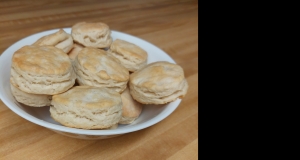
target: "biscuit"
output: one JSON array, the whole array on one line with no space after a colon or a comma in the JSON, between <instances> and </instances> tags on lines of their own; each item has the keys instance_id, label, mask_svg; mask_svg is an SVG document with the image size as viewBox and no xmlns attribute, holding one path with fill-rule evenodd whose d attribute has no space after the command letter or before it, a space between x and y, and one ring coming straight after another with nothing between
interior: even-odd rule
<instances>
[{"instance_id":1,"label":"biscuit","mask_svg":"<svg viewBox=\"0 0 300 160\"><path fill-rule=\"evenodd\" d=\"M146 51L139 47L134 44L128 42L123 40L117 39L111 44L109 51L108 49L108 53L120 60L121 64L131 72L134 72L139 69L143 67L147 64L147 59L148 55Z\"/></svg>"},{"instance_id":2,"label":"biscuit","mask_svg":"<svg viewBox=\"0 0 300 160\"><path fill-rule=\"evenodd\" d=\"M95 23L92 23L80 22L72 26L72 36L75 42L79 43L87 47L102 48L104 48L109 47L112 42L111 32L109 28L109 26L104 23L99 22Z\"/></svg>"},{"instance_id":3,"label":"biscuit","mask_svg":"<svg viewBox=\"0 0 300 160\"><path fill-rule=\"evenodd\" d=\"M120 94L112 90L105 88L94 87L88 86L76 86L64 93L53 96L50 109L51 117L56 121L62 124L62 125L74 128L91 129L103 129L108 128L112 129L117 127L116 125L119 121L121 117L122 113L122 102Z\"/></svg>"},{"instance_id":4,"label":"biscuit","mask_svg":"<svg viewBox=\"0 0 300 160\"><path fill-rule=\"evenodd\" d=\"M156 62L147 65L147 66L131 74L129 84L130 88L130 92L133 98L139 102L145 104L164 104L175 100L178 98L182 98L187 94L188 84L184 76L184 72L182 68L178 65L167 62Z\"/></svg>"},{"instance_id":5,"label":"biscuit","mask_svg":"<svg viewBox=\"0 0 300 160\"><path fill-rule=\"evenodd\" d=\"M74 43L73 47L69 53L68 51L68 55L71 60L74 60L78 54L78 53L85 47L79 44L75 43Z\"/></svg>"},{"instance_id":6,"label":"biscuit","mask_svg":"<svg viewBox=\"0 0 300 160\"><path fill-rule=\"evenodd\" d=\"M123 105L122 108L122 117L119 122L119 124L129 124L136 120L139 116L141 113L143 105L140 103L134 100L130 94L129 89L130 88L126 88L124 92L121 95Z\"/></svg>"},{"instance_id":7,"label":"biscuit","mask_svg":"<svg viewBox=\"0 0 300 160\"><path fill-rule=\"evenodd\" d=\"M12 58L11 75L10 79L12 83L16 86L21 90L28 93L37 94L43 94L52 95L64 92L73 86L75 82L76 76L73 69L71 62L67 54L65 54L62 50L58 49L53 46L25 46L15 52Z\"/></svg>"},{"instance_id":8,"label":"biscuit","mask_svg":"<svg viewBox=\"0 0 300 160\"><path fill-rule=\"evenodd\" d=\"M32 94L24 92L19 89L12 84L11 85L11 90L12 94L18 102L19 102L28 106L35 107L37 107L50 106L52 97L51 95L44 95Z\"/></svg>"},{"instance_id":9,"label":"biscuit","mask_svg":"<svg viewBox=\"0 0 300 160\"><path fill-rule=\"evenodd\" d=\"M67 53L72 49L73 45L73 39L71 35L66 33L63 29L60 29L59 31L49 35L43 37L36 41L33 45L44 46L49 46L47 45L54 46L57 48L61 49L66 53Z\"/></svg>"},{"instance_id":10,"label":"biscuit","mask_svg":"<svg viewBox=\"0 0 300 160\"><path fill-rule=\"evenodd\" d=\"M106 130L110 130L117 129L118 128L118 124L116 124L108 128L103 128Z\"/></svg>"},{"instance_id":11,"label":"biscuit","mask_svg":"<svg viewBox=\"0 0 300 160\"><path fill-rule=\"evenodd\" d=\"M77 82L81 85L85 85L99 87L105 87L113 89L120 93L126 88L129 77L129 71L115 60L106 54L106 51L99 49L87 47L80 51L73 63L75 72L77 76Z\"/></svg>"}]
</instances>

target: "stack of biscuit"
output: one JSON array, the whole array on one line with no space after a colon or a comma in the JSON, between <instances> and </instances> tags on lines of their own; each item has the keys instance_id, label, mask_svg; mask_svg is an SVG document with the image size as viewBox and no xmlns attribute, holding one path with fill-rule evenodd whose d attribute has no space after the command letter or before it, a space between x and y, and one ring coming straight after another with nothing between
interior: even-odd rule
<instances>
[{"instance_id":1,"label":"stack of biscuit","mask_svg":"<svg viewBox=\"0 0 300 160\"><path fill-rule=\"evenodd\" d=\"M50 112L51 116L54 120L67 127L87 129L112 129L117 128L118 124L131 124L141 115L144 104L165 104L184 97L187 93L188 85L184 75L183 69L178 65L167 62L158 62L147 64L148 53L136 44L119 39L113 40L111 36L111 31L108 25L100 22L96 23L91 23L81 22L74 25L70 35L62 29L55 33L44 36L31 45L25 46L16 51L12 57L11 76L10 80L12 93L16 100L21 103L31 107L37 107L50 106Z\"/></svg>"}]
</instances>

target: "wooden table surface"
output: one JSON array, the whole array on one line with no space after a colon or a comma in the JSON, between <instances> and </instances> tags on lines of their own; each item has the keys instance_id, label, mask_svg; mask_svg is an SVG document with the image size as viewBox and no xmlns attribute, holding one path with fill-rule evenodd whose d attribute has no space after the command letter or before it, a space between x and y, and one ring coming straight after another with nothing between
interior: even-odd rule
<instances>
[{"instance_id":1,"label":"wooden table surface","mask_svg":"<svg viewBox=\"0 0 300 160\"><path fill-rule=\"evenodd\" d=\"M46 30L57 28L69 27L79 21L95 22L99 21L108 24L111 29L127 33L144 39L159 47L171 56L177 63L183 67L187 79L190 86L187 95L176 110L168 117L155 125L145 129L110 139L98 140L85 140L70 138L56 133L52 131L32 123L18 116L0 101L0 159L14 160L19 159L25 160L32 159L115 159L147 160L151 159L155 160L166 159L191 160L198 159L198 48L198 0L116 0L112 1L96 0L65 0L61 1L45 0L0 0L0 54L11 45L17 41L32 34Z\"/></svg>"}]
</instances>

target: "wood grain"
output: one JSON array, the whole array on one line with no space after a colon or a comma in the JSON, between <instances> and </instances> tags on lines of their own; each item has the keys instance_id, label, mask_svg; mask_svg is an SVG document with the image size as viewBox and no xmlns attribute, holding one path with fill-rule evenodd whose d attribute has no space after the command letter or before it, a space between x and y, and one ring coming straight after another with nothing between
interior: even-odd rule
<instances>
[{"instance_id":1,"label":"wood grain","mask_svg":"<svg viewBox=\"0 0 300 160\"><path fill-rule=\"evenodd\" d=\"M9 109L0 100L0 159L10 160L25 159L130 159L152 159L156 160L165 159L190 159L198 159L198 41L198 0L147 0L143 1L139 0L116 0L112 1L96 0L63 0L59 1L45 0L0 0L0 53L14 43L23 38L35 33L51 29L71 26L75 23L80 21L95 22L100 21L108 24L112 30L116 30L137 36L150 42L159 47L169 54L183 68L190 87L186 96L183 100L178 108L168 117L159 123L151 127L135 132L110 139L100 140L85 140L75 139L60 135L54 132L34 124L18 116Z\"/></svg>"}]
</instances>

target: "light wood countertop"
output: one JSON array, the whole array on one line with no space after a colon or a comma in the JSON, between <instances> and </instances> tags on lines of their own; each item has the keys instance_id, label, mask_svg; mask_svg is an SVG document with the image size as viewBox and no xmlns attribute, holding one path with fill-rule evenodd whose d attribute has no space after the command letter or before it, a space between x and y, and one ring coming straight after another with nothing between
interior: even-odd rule
<instances>
[{"instance_id":1,"label":"light wood countertop","mask_svg":"<svg viewBox=\"0 0 300 160\"><path fill-rule=\"evenodd\" d=\"M13 112L0 100L0 159L15 160L20 159L24 160L35 159L68 159L72 160L77 159L106 159L155 160L168 159L189 160L198 159L198 45L198 1L196 0L122 0L107 1L99 0L62 0L58 1L48 0L0 0L0 54L11 45L21 39L35 33L57 28L71 27L74 24L81 21L94 22L100 21L109 25L111 29L130 34L143 39L159 47L167 53L183 68L189 84L189 89L187 94L178 107L172 114L162 121L148 128L138 131L109 139L99 140L84 140L71 138L61 135L23 119Z\"/></svg>"}]
</instances>

